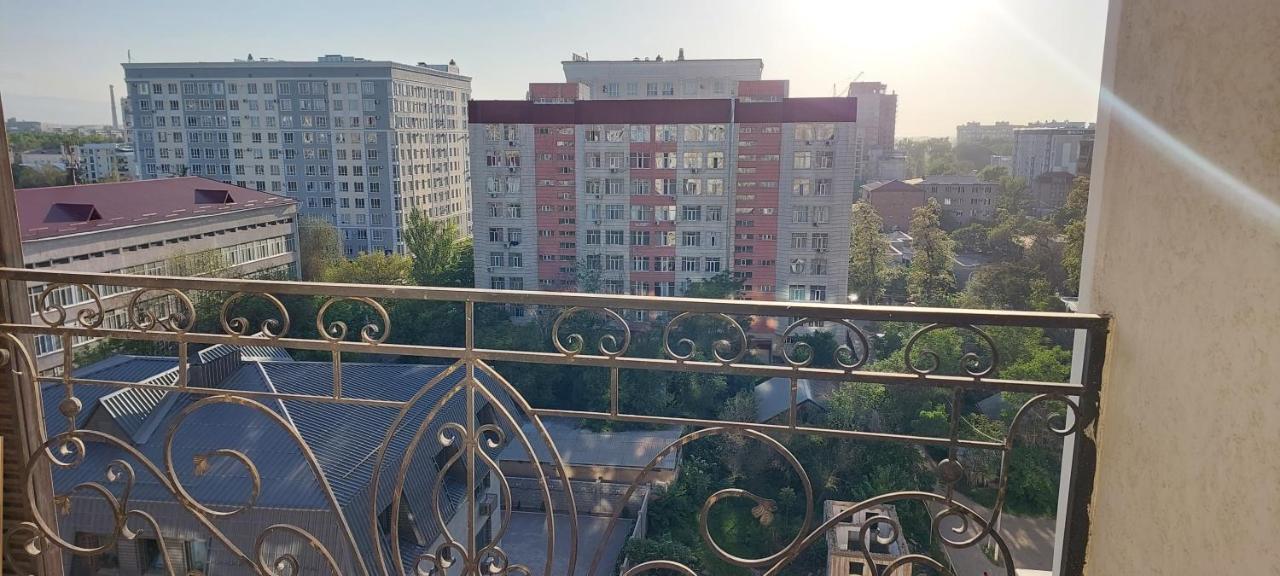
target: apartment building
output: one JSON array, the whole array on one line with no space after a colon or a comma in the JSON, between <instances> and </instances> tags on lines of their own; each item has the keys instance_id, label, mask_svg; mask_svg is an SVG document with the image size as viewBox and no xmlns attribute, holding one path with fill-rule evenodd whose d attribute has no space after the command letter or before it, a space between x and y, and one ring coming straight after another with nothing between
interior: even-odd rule
<instances>
[{"instance_id":1,"label":"apartment building","mask_svg":"<svg viewBox=\"0 0 1280 576\"><path fill-rule=\"evenodd\" d=\"M942 211L942 224L949 229L966 225L975 220L987 220L994 216L1000 191L999 183L983 181L977 175L960 175L931 176L914 184L925 191L924 197L937 199Z\"/></svg>"},{"instance_id":2,"label":"apartment building","mask_svg":"<svg viewBox=\"0 0 1280 576\"><path fill-rule=\"evenodd\" d=\"M1043 173L1059 171L1081 176L1081 167L1090 164L1095 133L1093 127L1074 127L1043 127L1019 129L1014 131L1013 166L1012 174L1023 179L1028 183L1032 183Z\"/></svg>"},{"instance_id":3,"label":"apartment building","mask_svg":"<svg viewBox=\"0 0 1280 576\"><path fill-rule=\"evenodd\" d=\"M895 153L896 125L898 95L889 91L886 84L879 82L850 82L848 96L857 100L858 125L862 134L863 150L861 158L864 167L860 172L867 179L858 183L863 184L868 180L889 180L902 178L905 174L905 156Z\"/></svg>"},{"instance_id":4,"label":"apartment building","mask_svg":"<svg viewBox=\"0 0 1280 576\"><path fill-rule=\"evenodd\" d=\"M743 280L745 298L841 302L846 292L850 207L858 178L857 101L850 98L788 98L786 81L738 81L738 98L698 98L659 100L592 100L588 88L579 83L531 84L528 101L472 101L471 108L472 165L475 182L475 263L477 286L501 289L581 290L666 296L680 295L690 283L730 270Z\"/></svg>"},{"instance_id":5,"label":"apartment building","mask_svg":"<svg viewBox=\"0 0 1280 576\"><path fill-rule=\"evenodd\" d=\"M72 154L77 170L79 181L85 183L93 183L105 181L131 180L135 171L133 148L127 144L117 143L91 143L72 147Z\"/></svg>"},{"instance_id":6,"label":"apartment building","mask_svg":"<svg viewBox=\"0 0 1280 576\"><path fill-rule=\"evenodd\" d=\"M223 273L235 276L296 276L296 201L195 176L171 179L24 189L15 191L26 268L150 275L187 274L191 271L173 269L182 258L224 266ZM41 324L41 310L64 307L66 322L76 324L78 310L95 308L92 294L79 286L61 286L40 302L46 285L33 283L28 286L34 323ZM135 291L106 285L93 287L101 301L103 328L128 328L128 302ZM62 362L62 341L53 334L41 334L35 340L36 361L41 372L59 370ZM95 339L75 337L72 348L82 347ZM43 312L51 320L57 317L56 311Z\"/></svg>"},{"instance_id":7,"label":"apartment building","mask_svg":"<svg viewBox=\"0 0 1280 576\"><path fill-rule=\"evenodd\" d=\"M424 210L431 218L453 220L464 234L470 234L467 109L471 79L460 74L457 65L412 65L332 55L309 62L264 59L207 63L123 63L128 91L124 116L136 149L139 179L185 175L200 176L296 199L300 217L326 219L341 229L345 253L404 251L401 230L410 210Z\"/></svg>"},{"instance_id":8,"label":"apartment building","mask_svg":"<svg viewBox=\"0 0 1280 576\"><path fill-rule=\"evenodd\" d=\"M844 517L826 534L828 566L825 576L854 576L866 574L880 574L884 576L909 576L912 572L912 563L908 562L898 565L891 574L884 571L901 557L910 555L910 550L895 507L891 504L880 504L852 513L848 511L859 504L854 502L827 500L823 504L823 520L827 521L839 516ZM866 537L861 536L863 529L867 531Z\"/></svg>"},{"instance_id":9,"label":"apartment building","mask_svg":"<svg viewBox=\"0 0 1280 576\"><path fill-rule=\"evenodd\" d=\"M586 85L591 100L627 99L660 99L731 98L738 94L737 87L739 82L760 81L764 62L760 59L685 59L682 48L675 59L664 59L659 55L652 59L647 57L628 60L594 60L575 54L571 60L562 62L566 83Z\"/></svg>"},{"instance_id":10,"label":"apartment building","mask_svg":"<svg viewBox=\"0 0 1280 576\"><path fill-rule=\"evenodd\" d=\"M1012 124L1006 121L1002 121L991 124L982 124L978 122L969 122L956 126L956 144L1003 144L1012 145L1014 138L1014 130L1024 128L1025 126Z\"/></svg>"}]
</instances>

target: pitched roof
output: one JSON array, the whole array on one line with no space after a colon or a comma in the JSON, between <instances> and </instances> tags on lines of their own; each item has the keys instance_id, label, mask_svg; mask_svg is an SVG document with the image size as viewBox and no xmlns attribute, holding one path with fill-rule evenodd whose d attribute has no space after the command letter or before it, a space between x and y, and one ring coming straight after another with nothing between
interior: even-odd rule
<instances>
[{"instance_id":1,"label":"pitched roof","mask_svg":"<svg viewBox=\"0 0 1280 576\"><path fill-rule=\"evenodd\" d=\"M790 378L776 377L764 381L757 385L754 390L757 408L756 422L766 422L788 411L791 403L790 390ZM796 401L797 407L807 404L823 407L817 400L812 390L811 381L807 379L797 379Z\"/></svg>"},{"instance_id":2,"label":"pitched roof","mask_svg":"<svg viewBox=\"0 0 1280 576\"><path fill-rule=\"evenodd\" d=\"M175 178L23 189L15 191L19 224L23 241L81 233L267 207L297 204L292 199L198 177Z\"/></svg>"}]
</instances>

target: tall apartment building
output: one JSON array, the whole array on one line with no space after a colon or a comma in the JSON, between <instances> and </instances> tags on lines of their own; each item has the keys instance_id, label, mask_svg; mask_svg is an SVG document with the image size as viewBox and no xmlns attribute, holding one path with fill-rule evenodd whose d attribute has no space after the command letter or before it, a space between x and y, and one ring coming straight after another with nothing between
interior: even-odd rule
<instances>
[{"instance_id":1,"label":"tall apartment building","mask_svg":"<svg viewBox=\"0 0 1280 576\"><path fill-rule=\"evenodd\" d=\"M346 253L403 251L400 232L410 210L424 210L432 219L452 219L464 234L470 234L467 109L471 81L453 65L412 65L339 56L324 56L313 62L259 60L207 63L124 63L129 108L124 113L136 149L139 179L193 174L297 199L301 217L327 219L340 228Z\"/></svg>"},{"instance_id":2,"label":"tall apartment building","mask_svg":"<svg viewBox=\"0 0 1280 576\"><path fill-rule=\"evenodd\" d=\"M119 143L89 143L72 147L72 156L77 168L79 181L83 183L92 183L104 181L132 180L135 172L134 150L130 145Z\"/></svg>"},{"instance_id":3,"label":"tall apartment building","mask_svg":"<svg viewBox=\"0 0 1280 576\"><path fill-rule=\"evenodd\" d=\"M760 59L708 59L686 60L681 49L677 58L665 60L659 56L652 60L648 58L628 60L590 60L575 54L572 60L562 62L566 83L587 85L591 100L626 99L659 99L732 98L738 94L738 82L760 81L764 62Z\"/></svg>"},{"instance_id":4,"label":"tall apartment building","mask_svg":"<svg viewBox=\"0 0 1280 576\"><path fill-rule=\"evenodd\" d=\"M174 270L184 262L220 265L231 276L273 276L296 277L296 201L197 177L24 189L15 191L24 260L27 268L144 275L191 274L190 270ZM102 327L112 329L128 327L128 301L137 291L104 285L94 287L102 303ZM75 325L79 310L91 308L94 296L80 286L64 285L49 294L46 304L65 307L68 322ZM36 362L41 372L60 370L62 342L55 334L42 334L35 339ZM29 287L34 324L44 324L39 318L45 284L32 282ZM77 349L96 339L77 336L71 343ZM163 292L155 292L146 298L163 297Z\"/></svg>"},{"instance_id":5,"label":"tall apartment building","mask_svg":"<svg viewBox=\"0 0 1280 576\"><path fill-rule=\"evenodd\" d=\"M740 80L736 98L701 98L656 100L593 100L582 83L531 84L528 101L471 101L472 173L475 180L475 264L477 287L560 290L595 289L610 293L680 295L688 283L731 270L745 281L745 298L842 302L846 293L850 211L858 176L857 101L850 98L788 98L786 81Z\"/></svg>"},{"instance_id":6,"label":"tall apartment building","mask_svg":"<svg viewBox=\"0 0 1280 576\"><path fill-rule=\"evenodd\" d=\"M1080 176L1082 159L1087 161L1091 157L1095 132L1094 128L1068 127L1052 127L1050 128L1028 128L1015 130L1012 175L1022 178L1029 183L1034 182L1037 177L1048 172L1060 171Z\"/></svg>"},{"instance_id":7,"label":"tall apartment building","mask_svg":"<svg viewBox=\"0 0 1280 576\"><path fill-rule=\"evenodd\" d=\"M861 171L867 180L888 180L902 178L905 170L905 158L895 153L896 123L898 100L897 94L888 92L888 86L879 82L853 82L849 84L848 96L857 99L857 108L858 124L862 133L863 147L863 161L865 168Z\"/></svg>"}]
</instances>

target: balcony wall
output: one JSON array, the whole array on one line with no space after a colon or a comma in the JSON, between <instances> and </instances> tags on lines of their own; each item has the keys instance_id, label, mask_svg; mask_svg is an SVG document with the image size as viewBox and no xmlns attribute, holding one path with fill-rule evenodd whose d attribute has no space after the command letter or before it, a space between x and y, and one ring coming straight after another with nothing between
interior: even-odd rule
<instances>
[{"instance_id":1,"label":"balcony wall","mask_svg":"<svg viewBox=\"0 0 1280 576\"><path fill-rule=\"evenodd\" d=\"M1169 2L1165 0L1115 0L1111 4L1103 82L1121 101L1178 141L1173 143L1122 106L1103 100L1089 217L1081 310L1114 314L1115 324L1103 391L1099 454L1086 573L1096 575L1149 574L1273 574L1280 563L1280 480L1280 352L1280 90L1280 4L1274 0L1218 0L1211 2Z\"/></svg>"}]
</instances>

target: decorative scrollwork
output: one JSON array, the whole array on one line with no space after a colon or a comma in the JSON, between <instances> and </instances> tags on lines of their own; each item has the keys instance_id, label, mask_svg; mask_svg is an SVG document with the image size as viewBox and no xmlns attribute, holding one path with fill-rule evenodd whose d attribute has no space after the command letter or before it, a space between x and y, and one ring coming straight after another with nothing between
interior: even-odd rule
<instances>
[{"instance_id":1,"label":"decorative scrollwork","mask_svg":"<svg viewBox=\"0 0 1280 576\"><path fill-rule=\"evenodd\" d=\"M971 332L984 341L991 351L989 361L985 367L980 356L974 352L967 352L959 359L962 369L969 375L976 379L990 375L995 371L999 363L999 353L995 341L984 331L971 324L960 324L956 325L935 323L916 331L908 340L903 351L906 367L915 374L922 376L932 374L940 367L941 359L936 352L926 349L921 352L928 359L927 363L921 368L913 354L915 345L922 336L931 332L947 329L957 329Z\"/></svg>"},{"instance_id":2,"label":"decorative scrollwork","mask_svg":"<svg viewBox=\"0 0 1280 576\"><path fill-rule=\"evenodd\" d=\"M260 571L264 574L274 574L290 576L297 576L301 574L301 564L297 556L291 553L285 553L275 558L267 558L267 540L270 535L278 532L302 538L309 546L323 558L331 574L341 574L337 561L323 543L309 532L299 527L288 524L275 524L266 528L259 533L255 543L255 555Z\"/></svg>"},{"instance_id":3,"label":"decorative scrollwork","mask_svg":"<svg viewBox=\"0 0 1280 576\"><path fill-rule=\"evenodd\" d=\"M136 291L131 297L127 306L129 321L131 326L143 332L151 331L157 327L175 333L186 333L195 325L197 315L194 304L188 296L179 290L171 288L154 289L147 288ZM153 292L162 292L173 298L179 305L180 309L161 314L142 306L142 296Z\"/></svg>"},{"instance_id":4,"label":"decorative scrollwork","mask_svg":"<svg viewBox=\"0 0 1280 576\"><path fill-rule=\"evenodd\" d=\"M37 313L42 321L49 326L59 327L65 325L67 313L65 306L60 302L50 300L50 296L59 289L70 286L78 288L86 293L92 303L92 307L82 308L76 314L78 324L85 328L98 328L104 320L104 310L102 301L96 290L87 284L80 283L70 284L55 283L46 285L37 300ZM50 314L54 315L51 320Z\"/></svg>"},{"instance_id":5,"label":"decorative scrollwork","mask_svg":"<svg viewBox=\"0 0 1280 576\"><path fill-rule=\"evenodd\" d=\"M673 344L670 338L675 327L687 319L696 316L709 316L717 319L731 328L732 336L736 339L737 346L727 338L717 339L712 342L711 351L714 359L722 364L727 365L740 361L747 354L749 347L749 341L744 329L732 316L721 313L682 312L670 320L663 329L662 340L664 353L669 357L681 362L693 359L697 351L697 345L695 341L689 338L681 338ZM676 345L688 350L684 353L680 353L675 350Z\"/></svg>"},{"instance_id":6,"label":"decorative scrollwork","mask_svg":"<svg viewBox=\"0 0 1280 576\"><path fill-rule=\"evenodd\" d=\"M571 358L584 351L585 347L585 339L581 333L573 333L566 336L562 342L560 335L560 330L563 323L569 318L583 311L599 312L621 325L623 333L621 344L615 334L604 334L598 339L597 348L601 355L611 358L615 358L624 354L629 348L632 336L631 329L628 323L621 315L609 308L589 308L575 306L561 312L554 321L552 327L552 342L557 351Z\"/></svg>"},{"instance_id":7,"label":"decorative scrollwork","mask_svg":"<svg viewBox=\"0 0 1280 576\"><path fill-rule=\"evenodd\" d=\"M272 339L279 338L288 332L290 325L290 318L287 310L283 303L273 295L265 293L255 293L237 292L225 300L220 310L219 319L223 332L229 335L242 336L249 336L250 322L244 316L228 317L233 304L241 299L254 296L267 300L278 312L280 319L272 318L264 319L259 326L259 330L263 336Z\"/></svg>"},{"instance_id":8,"label":"decorative scrollwork","mask_svg":"<svg viewBox=\"0 0 1280 576\"><path fill-rule=\"evenodd\" d=\"M846 342L836 346L831 360L835 365L847 372L851 372L865 365L871 355L871 348L867 336L863 330L852 323L843 319L833 320L824 319L823 321L837 324L846 328ZM809 367L816 359L812 346L806 342L796 341L793 345L782 347L782 355L785 362L792 367ZM788 341L799 328L813 321L814 319L806 318L795 321L784 330L782 337L783 341ZM804 358L797 360L796 354L802 354Z\"/></svg>"},{"instance_id":9,"label":"decorative scrollwork","mask_svg":"<svg viewBox=\"0 0 1280 576\"><path fill-rule=\"evenodd\" d=\"M389 316L384 307L372 298L364 297L332 297L325 301L316 314L316 328L321 337L330 342L340 342L346 338L348 331L348 327L346 323L340 320L336 320L326 325L324 319L327 312L332 306L340 302L349 301L361 303L372 309L379 317L381 321L381 327L374 323L366 323L359 331L360 339L363 343L374 345L384 343L391 332L391 324Z\"/></svg>"}]
</instances>

